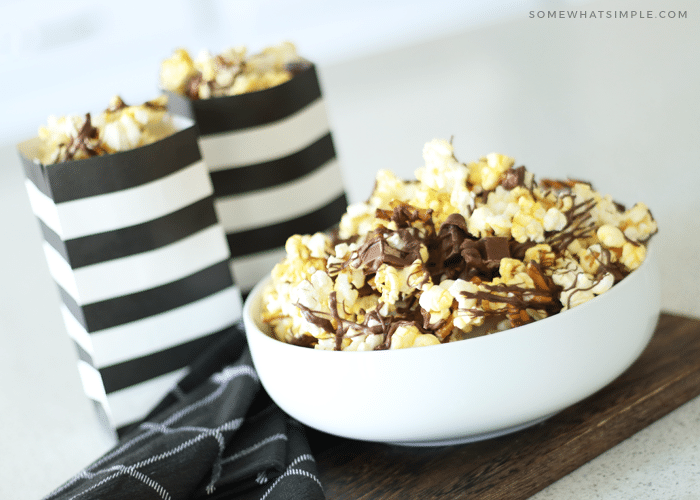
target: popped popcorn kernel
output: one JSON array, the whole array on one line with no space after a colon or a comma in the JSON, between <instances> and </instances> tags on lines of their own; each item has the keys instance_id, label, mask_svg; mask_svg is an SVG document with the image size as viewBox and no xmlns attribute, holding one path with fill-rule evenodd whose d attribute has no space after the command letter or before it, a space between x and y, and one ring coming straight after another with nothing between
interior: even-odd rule
<instances>
[{"instance_id":1,"label":"popped popcorn kernel","mask_svg":"<svg viewBox=\"0 0 700 500\"><path fill-rule=\"evenodd\" d=\"M514 165L515 161L514 159L504 155L496 153L490 153L478 161L468 164L469 174L469 181L473 184L479 186L484 190L490 190L495 188L498 184L502 176L508 169Z\"/></svg>"},{"instance_id":2,"label":"popped popcorn kernel","mask_svg":"<svg viewBox=\"0 0 700 500\"><path fill-rule=\"evenodd\" d=\"M264 295L263 320L270 325L271 334L280 340L318 349L363 351L406 348L455 342L514 328L549 317L582 304L602 294L639 267L646 257L647 241L658 230L648 208L640 202L627 212L620 204L594 190L589 183L572 180L535 180L534 175L505 155L492 154L467 164L457 161L451 142L435 139L423 147L424 165L415 171L416 181L404 181L388 170L378 172L372 193L366 202L350 204L333 238L322 233L290 236L286 245L287 257L272 270L272 283Z\"/></svg>"},{"instance_id":3,"label":"popped popcorn kernel","mask_svg":"<svg viewBox=\"0 0 700 500\"><path fill-rule=\"evenodd\" d=\"M539 243L545 242L545 229L544 222L547 212L542 204L529 197L521 196L518 200L520 209L513 217L513 224L511 230L512 235L515 240L521 243L528 241L533 241Z\"/></svg>"},{"instance_id":4,"label":"popped popcorn kernel","mask_svg":"<svg viewBox=\"0 0 700 500\"><path fill-rule=\"evenodd\" d=\"M548 267L554 267L556 260L556 256L549 245L545 244L538 244L531 247L526 250L523 262L536 262Z\"/></svg>"},{"instance_id":5,"label":"popped popcorn kernel","mask_svg":"<svg viewBox=\"0 0 700 500\"><path fill-rule=\"evenodd\" d=\"M249 55L246 47L233 47L215 55L207 50L201 50L196 58L192 58L187 50L180 48L161 63L160 82L161 88L195 99L205 99L235 95L264 90L281 84L293 78L297 66L302 68L310 64L297 54L296 47L290 42L284 42L276 46L267 47L257 54Z\"/></svg>"},{"instance_id":6,"label":"popped popcorn kernel","mask_svg":"<svg viewBox=\"0 0 700 500\"><path fill-rule=\"evenodd\" d=\"M445 140L434 140L424 145L423 156L426 165L415 170L415 177L424 185L432 191L447 193L452 198L453 193L457 193L456 198L460 197L462 193L467 193L467 181L469 174L469 170L466 165L460 163L455 159L453 146Z\"/></svg>"},{"instance_id":7,"label":"popped popcorn kernel","mask_svg":"<svg viewBox=\"0 0 700 500\"><path fill-rule=\"evenodd\" d=\"M617 248L622 247L625 243L625 239L624 235L620 229L611 225L607 224L600 227L597 232L597 236L601 243L603 245L608 248Z\"/></svg>"},{"instance_id":8,"label":"popped popcorn kernel","mask_svg":"<svg viewBox=\"0 0 700 500\"><path fill-rule=\"evenodd\" d=\"M470 332L473 326L478 326L483 323L484 317L476 313L478 302L476 298L479 287L473 282L460 279L453 281L447 280L440 284L447 288L449 293L453 296L457 303L457 307L454 312L453 321L453 325L457 328L466 333Z\"/></svg>"},{"instance_id":9,"label":"popped popcorn kernel","mask_svg":"<svg viewBox=\"0 0 700 500\"><path fill-rule=\"evenodd\" d=\"M399 326L391 337L391 349L400 349L412 347L417 347L431 345L436 345L440 343L438 339L435 336L427 334L423 334L414 326Z\"/></svg>"},{"instance_id":10,"label":"popped popcorn kernel","mask_svg":"<svg viewBox=\"0 0 700 500\"><path fill-rule=\"evenodd\" d=\"M504 258L500 260L499 272L501 283L510 284L516 282L519 277L525 272L525 267L524 263L516 259L508 258Z\"/></svg>"},{"instance_id":11,"label":"popped popcorn kernel","mask_svg":"<svg viewBox=\"0 0 700 500\"><path fill-rule=\"evenodd\" d=\"M381 169L376 173L375 183L375 187L369 199L369 205L374 208L378 208L389 209L391 201L413 197L412 196L413 189L408 186L391 171L385 169Z\"/></svg>"},{"instance_id":12,"label":"popped popcorn kernel","mask_svg":"<svg viewBox=\"0 0 700 500\"><path fill-rule=\"evenodd\" d=\"M596 274L600 268L601 265L606 266L612 262L615 254L612 253L601 246L602 245L598 243L592 245L586 249L581 251L577 254L580 264L584 271L592 275Z\"/></svg>"},{"instance_id":13,"label":"popped popcorn kernel","mask_svg":"<svg viewBox=\"0 0 700 500\"><path fill-rule=\"evenodd\" d=\"M355 203L348 206L345 213L342 216L339 225L339 236L344 239L348 239L357 234L366 234L374 230L376 224L375 215L376 208L370 205L362 203Z\"/></svg>"},{"instance_id":14,"label":"popped popcorn kernel","mask_svg":"<svg viewBox=\"0 0 700 500\"><path fill-rule=\"evenodd\" d=\"M429 314L428 322L434 324L446 319L450 316L450 311L454 298L449 291L440 285L428 284L424 288L420 296L419 301L420 307Z\"/></svg>"},{"instance_id":15,"label":"popped popcorn kernel","mask_svg":"<svg viewBox=\"0 0 700 500\"><path fill-rule=\"evenodd\" d=\"M419 290L422 284L428 277L420 260L416 260L410 266L399 269L386 264L382 264L375 274L374 282L376 289L380 294L380 300L385 303L392 305L410 295L416 294Z\"/></svg>"},{"instance_id":16,"label":"popped popcorn kernel","mask_svg":"<svg viewBox=\"0 0 700 500\"><path fill-rule=\"evenodd\" d=\"M343 314L351 319L358 313L354 311L354 306L359 296L359 291L352 285L351 278L347 273L342 273L336 277L333 289L336 293L339 309Z\"/></svg>"},{"instance_id":17,"label":"popped popcorn kernel","mask_svg":"<svg viewBox=\"0 0 700 500\"><path fill-rule=\"evenodd\" d=\"M559 210L553 207L547 210L543 219L543 227L545 231L559 231L563 229L566 225L567 221L566 216Z\"/></svg>"},{"instance_id":18,"label":"popped popcorn kernel","mask_svg":"<svg viewBox=\"0 0 700 500\"><path fill-rule=\"evenodd\" d=\"M658 228L657 224L647 206L643 203L639 202L632 207L631 209L624 213L620 222L620 228L628 239L639 242L644 241L657 232Z\"/></svg>"},{"instance_id":19,"label":"popped popcorn kernel","mask_svg":"<svg viewBox=\"0 0 700 500\"><path fill-rule=\"evenodd\" d=\"M626 266L630 271L638 268L644 260L646 256L646 247L640 244L626 243L622 248L622 254L620 260L621 263Z\"/></svg>"},{"instance_id":20,"label":"popped popcorn kernel","mask_svg":"<svg viewBox=\"0 0 700 500\"><path fill-rule=\"evenodd\" d=\"M353 351L370 351L374 350L382 344L384 338L380 335L374 334L366 334L362 335L350 335L350 343L342 350Z\"/></svg>"},{"instance_id":21,"label":"popped popcorn kernel","mask_svg":"<svg viewBox=\"0 0 700 500\"><path fill-rule=\"evenodd\" d=\"M295 302L312 310L324 310L328 309L328 299L333 289L333 280L323 271L317 271L308 279L300 282L292 291L292 297Z\"/></svg>"},{"instance_id":22,"label":"popped popcorn kernel","mask_svg":"<svg viewBox=\"0 0 700 500\"><path fill-rule=\"evenodd\" d=\"M375 287L380 294L380 300L386 304L394 304L399 300L401 292L408 292L409 290L402 281L398 270L392 266L382 265L377 271L374 280Z\"/></svg>"},{"instance_id":23,"label":"popped popcorn kernel","mask_svg":"<svg viewBox=\"0 0 700 500\"><path fill-rule=\"evenodd\" d=\"M185 49L179 48L174 51L172 56L162 62L160 72L160 87L180 93L185 93L188 81L197 74L193 60Z\"/></svg>"}]
</instances>

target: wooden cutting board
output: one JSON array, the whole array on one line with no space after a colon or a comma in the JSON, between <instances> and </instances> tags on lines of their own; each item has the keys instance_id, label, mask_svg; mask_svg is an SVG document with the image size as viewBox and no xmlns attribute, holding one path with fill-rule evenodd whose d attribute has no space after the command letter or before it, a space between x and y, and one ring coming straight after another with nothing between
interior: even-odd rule
<instances>
[{"instance_id":1,"label":"wooden cutting board","mask_svg":"<svg viewBox=\"0 0 700 500\"><path fill-rule=\"evenodd\" d=\"M333 500L406 499L440 499L519 500L527 498L619 443L684 403L700 394L700 320L664 313L660 318L653 338L641 356L623 375L595 394L538 425L511 435L480 442L456 446L428 448L410 448L349 440L313 432L308 436L318 463L320 477L328 498Z\"/></svg>"}]
</instances>

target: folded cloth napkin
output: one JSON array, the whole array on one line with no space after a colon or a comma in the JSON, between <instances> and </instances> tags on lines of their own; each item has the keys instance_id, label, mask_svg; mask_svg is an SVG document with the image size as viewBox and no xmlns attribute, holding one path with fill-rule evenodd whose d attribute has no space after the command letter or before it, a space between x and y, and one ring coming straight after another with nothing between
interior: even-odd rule
<instances>
[{"instance_id":1,"label":"folded cloth napkin","mask_svg":"<svg viewBox=\"0 0 700 500\"><path fill-rule=\"evenodd\" d=\"M261 386L250 357L242 325L237 324L219 341L193 363L188 374L143 421L127 430L114 448L48 496L46 500L91 499L127 499L131 500L164 499L174 500L225 499L297 499L312 500L325 498L303 426L281 411L269 398Z\"/></svg>"}]
</instances>

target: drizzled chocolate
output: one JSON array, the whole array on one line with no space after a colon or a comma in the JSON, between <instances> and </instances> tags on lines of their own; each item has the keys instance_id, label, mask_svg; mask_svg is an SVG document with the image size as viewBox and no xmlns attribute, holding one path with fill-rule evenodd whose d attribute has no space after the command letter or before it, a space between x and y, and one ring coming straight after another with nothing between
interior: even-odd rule
<instances>
[{"instance_id":1,"label":"drizzled chocolate","mask_svg":"<svg viewBox=\"0 0 700 500\"><path fill-rule=\"evenodd\" d=\"M65 154L66 160L73 160L81 152L86 157L90 157L104 154L105 150L103 146L99 143L99 132L97 128L92 125L90 112L85 115L85 121L83 125L76 136L71 138L70 142L67 144Z\"/></svg>"},{"instance_id":2,"label":"drizzled chocolate","mask_svg":"<svg viewBox=\"0 0 700 500\"><path fill-rule=\"evenodd\" d=\"M113 96L105 110L97 114L73 115L59 117L51 116L47 125L39 127L39 147L35 159L44 166L85 159L100 155L113 154L153 143L175 132L175 127L167 115L167 97L162 95L141 105L129 106L118 96Z\"/></svg>"},{"instance_id":3,"label":"drizzled chocolate","mask_svg":"<svg viewBox=\"0 0 700 500\"><path fill-rule=\"evenodd\" d=\"M217 55L202 50L194 60L186 49L177 49L171 57L163 61L161 67L160 84L163 89L182 94L193 100L224 97L262 90L281 84L299 74L312 65L297 55L295 46L287 41L275 46L268 47L256 54L249 54L244 47L230 48Z\"/></svg>"},{"instance_id":4,"label":"drizzled chocolate","mask_svg":"<svg viewBox=\"0 0 700 500\"><path fill-rule=\"evenodd\" d=\"M426 334L439 329L445 322L435 325L430 325L424 320L415 316L421 313L414 308L405 307L400 310L397 315L390 317L380 314L378 309L369 312L362 323L355 322L341 318L338 312L337 294L333 292L330 296L330 314L322 311L314 311L300 304L296 304L307 321L335 337L335 350L340 350L343 338L350 337L349 332L352 328L355 332L354 336L363 334L380 335L384 336L384 341L375 348L375 350L385 350L390 348L392 335L401 326L414 326ZM316 338L306 334L292 342L296 345L311 347L318 342Z\"/></svg>"},{"instance_id":5,"label":"drizzled chocolate","mask_svg":"<svg viewBox=\"0 0 700 500\"><path fill-rule=\"evenodd\" d=\"M469 234L466 218L458 213L449 214L435 235L430 210L423 211L406 204L399 204L391 210L377 210L377 218L395 223L398 229L391 231L381 228L357 250L355 258L350 261L367 275L373 275L383 263L402 270L419 258L421 245L425 245L429 253L427 264L431 279L436 282L459 279L478 282L484 288L476 292L461 292L464 297L475 300L477 306L464 311L474 316L503 317L513 328L536 320L530 311L540 311L545 316L556 314L563 308L558 298L563 291L592 289L606 272L612 273L616 283L626 275L620 264L611 264L610 252L606 250L600 261L594 284L588 287L578 288L576 282L566 289L556 285L544 271L542 265L531 260L525 270L535 284L535 289L514 285L493 285L486 283L499 276L498 271L502 258L522 258L534 242L519 243L507 238L495 236L476 238ZM429 314L417 308L402 307L391 317L383 316L376 310L366 315L364 323L357 323L344 320L337 314L337 299L334 291L331 295L331 316L299 306L307 321L335 336L338 351L349 329L368 334L383 334L386 340L374 349L389 349L392 335L399 326L413 326L423 333L433 333L443 342L449 341L451 334L451 324L444 320L434 323L429 322ZM567 222L564 229L550 235L547 242L555 252L560 252L576 239L589 237L593 230L590 213L595 204L592 199L572 206L565 214ZM512 169L503 177L518 180L513 184L506 183L511 189L522 184L524 170ZM398 235L403 250L394 249L386 239L392 235ZM416 237L415 222L422 222L427 229L422 239ZM566 190L570 186L548 183L549 187ZM371 288L366 285L363 289L365 295L371 293ZM309 344L310 339L301 339L300 344ZM567 306L571 306L569 296Z\"/></svg>"},{"instance_id":6,"label":"drizzled chocolate","mask_svg":"<svg viewBox=\"0 0 700 500\"><path fill-rule=\"evenodd\" d=\"M491 314L505 315L510 322L511 327L519 326L534 321L527 310L543 311L548 315L556 314L561 310L562 306L557 299L562 289L554 283L552 279L544 274L541 266L534 262L529 262L525 270L535 284L535 290L514 285L498 285L482 284L485 290L472 293L462 292L468 298L475 299L478 307L468 310L472 315L485 315L483 304L485 300L492 304L504 304L493 309L489 306Z\"/></svg>"},{"instance_id":7,"label":"drizzled chocolate","mask_svg":"<svg viewBox=\"0 0 700 500\"><path fill-rule=\"evenodd\" d=\"M595 205L595 200L591 199L580 203L572 205L570 209L564 212L567 220L566 225L564 229L549 236L546 241L552 248L555 252L559 253L569 246L572 242L576 240L590 237L595 229L594 223L591 219L590 212Z\"/></svg>"},{"instance_id":8,"label":"drizzled chocolate","mask_svg":"<svg viewBox=\"0 0 700 500\"><path fill-rule=\"evenodd\" d=\"M498 276L498 270L501 259L512 257L509 239L496 236L476 239L469 235L465 218L460 213L450 214L440 228L439 234L435 234L430 211L421 211L406 204L400 204L390 210L377 210L377 218L395 223L398 229L391 231L383 227L375 230L375 235L364 243L348 262L368 275L374 275L383 263L401 270L419 260L421 246L425 244L429 253L428 266L432 280L455 279L489 281ZM398 326L410 325L417 328L423 333L434 333L444 342L448 340L451 332L445 331L446 321L430 322L429 315L417 308L401 307L391 318L383 316L376 310L367 315L363 323L350 322L338 316L336 295L333 291L330 295L330 315L298 305L305 319L317 327L335 336L338 351L349 329L370 334L385 334L385 340L377 349L389 349L392 334ZM544 276L538 266L534 263L528 266L528 273L536 283L536 290L525 290L517 286L487 286L488 291L464 295L476 299L479 305L484 301L499 302L507 305L494 313L501 314L511 319L512 326L517 326L533 320L522 310L535 309L555 314L562 306L553 300L559 289L549 278ZM398 236L403 250L394 249L386 239L394 235ZM417 229L411 225L417 222L423 223L426 230L422 240L416 236ZM361 289L366 295L371 293L372 288L367 285ZM481 311L469 309L470 313L478 315ZM378 325L368 327L370 320Z\"/></svg>"},{"instance_id":9,"label":"drizzled chocolate","mask_svg":"<svg viewBox=\"0 0 700 500\"><path fill-rule=\"evenodd\" d=\"M292 303L319 338L314 337L299 324L294 343L322 349L380 350L450 342L516 327L552 316L603 293L641 264L648 239L656 230L655 222L644 205L631 215L619 204L597 194L589 183L573 180L545 180L537 183L525 167L513 167L512 159L496 155L472 165L457 164L449 143L437 141L424 157L434 163L420 172L420 181L405 181L397 190L397 180L386 174L377 177L373 194L353 216L348 213L335 232L328 236L324 248L338 250L338 254L329 253L326 269L318 269L318 239L304 251L304 238L293 243L294 253L302 262L287 259L274 268L273 278L284 284L273 301L279 305L301 276L310 281L296 291L303 295ZM269 313L275 336L289 338L285 330L275 332L275 322L286 314L276 310ZM435 163L444 158L445 179L440 179ZM358 227L373 227L362 235L356 231ZM318 304L313 311L299 302ZM303 263L304 255L314 254L313 260ZM467 179L461 186L454 179Z\"/></svg>"}]
</instances>

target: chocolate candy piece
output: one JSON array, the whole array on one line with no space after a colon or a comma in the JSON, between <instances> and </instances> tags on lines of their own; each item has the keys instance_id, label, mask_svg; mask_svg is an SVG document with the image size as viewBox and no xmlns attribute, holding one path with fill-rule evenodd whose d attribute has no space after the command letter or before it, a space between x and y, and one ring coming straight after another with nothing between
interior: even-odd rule
<instances>
[{"instance_id":1,"label":"chocolate candy piece","mask_svg":"<svg viewBox=\"0 0 700 500\"><path fill-rule=\"evenodd\" d=\"M490 263L499 263L502 258L510 258L509 242L507 238L494 236L494 237L483 238L483 244L485 252L485 260Z\"/></svg>"},{"instance_id":2,"label":"chocolate candy piece","mask_svg":"<svg viewBox=\"0 0 700 500\"><path fill-rule=\"evenodd\" d=\"M516 168L511 168L504 173L504 177L501 181L501 185L506 189L511 190L515 188L520 186L524 186L525 172L525 166L521 166Z\"/></svg>"}]
</instances>

